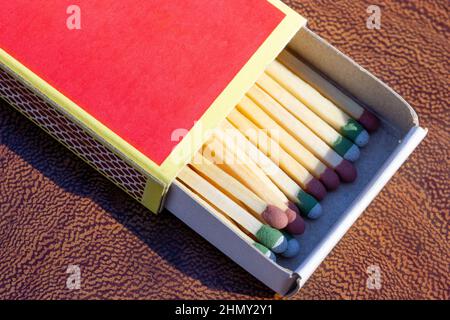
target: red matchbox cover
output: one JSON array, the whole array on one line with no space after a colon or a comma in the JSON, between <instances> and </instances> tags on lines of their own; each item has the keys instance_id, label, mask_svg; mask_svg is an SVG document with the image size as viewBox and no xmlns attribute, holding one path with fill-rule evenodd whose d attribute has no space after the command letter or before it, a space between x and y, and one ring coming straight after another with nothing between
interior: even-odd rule
<instances>
[{"instance_id":1,"label":"red matchbox cover","mask_svg":"<svg viewBox=\"0 0 450 320\"><path fill-rule=\"evenodd\" d=\"M285 15L266 0L218 0L214 1L194 0L187 1L147 0L79 0L75 1L53 0L15 0L2 2L0 12L0 47L9 54L157 164L161 164L178 142L170 140L172 131L179 128L190 129L203 114L283 19ZM74 3L80 8L81 30L71 30L65 25L68 17L67 8Z\"/></svg>"}]
</instances>

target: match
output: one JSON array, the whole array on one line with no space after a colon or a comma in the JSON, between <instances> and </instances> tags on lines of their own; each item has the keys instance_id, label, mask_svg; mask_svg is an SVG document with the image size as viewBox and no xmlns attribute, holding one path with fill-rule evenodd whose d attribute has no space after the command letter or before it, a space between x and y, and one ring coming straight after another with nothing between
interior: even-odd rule
<instances>
[{"instance_id":1,"label":"match","mask_svg":"<svg viewBox=\"0 0 450 320\"><path fill-rule=\"evenodd\" d=\"M379 119L372 113L358 104L358 103L336 87L329 81L305 63L286 50L285 50L280 55L278 59L302 79L307 82L327 98L331 100L339 107L346 112L364 126L367 131L372 132L376 131L380 124Z\"/></svg>"},{"instance_id":2,"label":"match","mask_svg":"<svg viewBox=\"0 0 450 320\"><path fill-rule=\"evenodd\" d=\"M299 243L292 235L287 232L282 232L285 237L286 237L288 245L287 244L287 249L281 254L282 256L287 258L291 258L297 255L300 251L300 245Z\"/></svg>"},{"instance_id":3,"label":"match","mask_svg":"<svg viewBox=\"0 0 450 320\"><path fill-rule=\"evenodd\" d=\"M268 75L265 72L256 83L261 88L275 100L299 120L303 123L346 160L355 161L360 157L360 150L354 143L340 134L332 127L313 112L294 96L291 94Z\"/></svg>"},{"instance_id":4,"label":"match","mask_svg":"<svg viewBox=\"0 0 450 320\"><path fill-rule=\"evenodd\" d=\"M194 159L190 164L200 175L229 196L231 196L243 204L252 212L272 227L278 229L282 229L286 227L288 223L287 215L280 209L275 206L264 201L245 186L221 169L216 165L204 157L198 152Z\"/></svg>"},{"instance_id":5,"label":"match","mask_svg":"<svg viewBox=\"0 0 450 320\"><path fill-rule=\"evenodd\" d=\"M266 131L261 129L243 115L237 110L233 110L229 115L227 119L231 123L254 145L274 162L279 164L280 168L284 171L307 192L320 201L324 199L327 193L323 184L317 179L278 144L278 142L274 140L266 134Z\"/></svg>"},{"instance_id":6,"label":"match","mask_svg":"<svg viewBox=\"0 0 450 320\"><path fill-rule=\"evenodd\" d=\"M269 116L285 129L303 145L328 166L334 169L338 174L343 182L353 182L356 178L357 174L356 169L348 160L344 159L301 122L291 114L262 89L254 85L246 94Z\"/></svg>"},{"instance_id":7,"label":"match","mask_svg":"<svg viewBox=\"0 0 450 320\"><path fill-rule=\"evenodd\" d=\"M279 140L280 145L294 158L304 166L309 172L322 181L325 186L330 190L334 190L339 186L340 182L339 178L336 173L325 165L322 161L317 158L307 149L294 138L263 111L249 98L245 96L238 105L238 109L241 113L252 121L261 128L267 129L269 134L273 139L275 134Z\"/></svg>"},{"instance_id":8,"label":"match","mask_svg":"<svg viewBox=\"0 0 450 320\"><path fill-rule=\"evenodd\" d=\"M228 227L246 242L255 247L259 251L266 257L275 262L276 262L276 257L273 252L263 245L256 241L243 230L232 220L225 214L218 211L214 206L214 204L209 203L205 201L208 205L208 209L214 216ZM293 251L293 247L295 250L295 244L289 243L292 240L288 240L288 246L286 251L290 258L289 253ZM290 234L283 232L283 234L286 238L288 235L291 239L292 237ZM283 252L283 256L287 256Z\"/></svg>"},{"instance_id":9,"label":"match","mask_svg":"<svg viewBox=\"0 0 450 320\"><path fill-rule=\"evenodd\" d=\"M287 204L288 200L286 196L277 188L265 174L260 172L261 170L247 159L241 151L234 152L226 147L223 142L218 139L213 138L204 145L202 155L231 175L243 184L262 199L267 202L272 204L281 209L285 212L287 216L292 218L294 214Z\"/></svg>"},{"instance_id":10,"label":"match","mask_svg":"<svg viewBox=\"0 0 450 320\"><path fill-rule=\"evenodd\" d=\"M219 210L223 212L238 224L254 235L259 242L271 250L276 253L283 253L287 248L287 241L283 234L280 231L262 223L245 210L230 199L187 166L179 173L178 177L184 184L207 200L209 202L214 204Z\"/></svg>"},{"instance_id":11,"label":"match","mask_svg":"<svg viewBox=\"0 0 450 320\"><path fill-rule=\"evenodd\" d=\"M298 99L343 135L351 140L360 147L365 146L369 140L369 134L358 122L349 116L307 83L301 79L286 67L276 60L267 67L266 72Z\"/></svg>"},{"instance_id":12,"label":"match","mask_svg":"<svg viewBox=\"0 0 450 320\"><path fill-rule=\"evenodd\" d=\"M287 197L291 201L299 208L303 216L313 219L317 219L322 213L322 208L315 198L307 193L269 158L248 140L245 137L241 132L234 128L235 127L226 120L222 126L224 132L223 140L230 148L234 147L242 149L250 159L254 161L272 181Z\"/></svg>"},{"instance_id":13,"label":"match","mask_svg":"<svg viewBox=\"0 0 450 320\"><path fill-rule=\"evenodd\" d=\"M289 206L289 201L287 197L245 153L241 149L234 146L230 148L223 139L223 134L219 134L217 130L214 134L214 139L206 144L202 154L215 163L219 164L222 168L233 176L264 200L280 208L286 213L288 220L288 224L287 228L296 234L303 234L305 227L304 220L299 216L297 212L293 210L295 206Z\"/></svg>"}]
</instances>

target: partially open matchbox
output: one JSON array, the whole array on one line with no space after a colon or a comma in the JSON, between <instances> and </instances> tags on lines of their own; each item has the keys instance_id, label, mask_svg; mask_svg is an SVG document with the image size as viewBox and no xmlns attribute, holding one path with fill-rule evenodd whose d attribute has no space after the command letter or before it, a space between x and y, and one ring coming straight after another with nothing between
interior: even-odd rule
<instances>
[{"instance_id":1,"label":"partially open matchbox","mask_svg":"<svg viewBox=\"0 0 450 320\"><path fill-rule=\"evenodd\" d=\"M307 28L305 19L278 0L218 1L162 1L129 0L127 4L103 1L78 0L80 29L70 29L66 23L68 3L39 0L28 3L17 2L2 4L0 16L0 96L125 191L155 213L166 208L249 272L279 294L288 295L298 290L425 136L427 130L420 128L416 113L399 95ZM375 113L382 121L382 127L372 135L369 145L361 150L361 158L356 164L359 176L355 183L343 185L335 192L330 193L322 203L325 214L319 220L307 223L307 232L298 238L302 249L298 257L272 262L211 214L209 205L174 179L208 137L205 133L218 126L281 51L287 47L355 99Z\"/></svg>"}]
</instances>

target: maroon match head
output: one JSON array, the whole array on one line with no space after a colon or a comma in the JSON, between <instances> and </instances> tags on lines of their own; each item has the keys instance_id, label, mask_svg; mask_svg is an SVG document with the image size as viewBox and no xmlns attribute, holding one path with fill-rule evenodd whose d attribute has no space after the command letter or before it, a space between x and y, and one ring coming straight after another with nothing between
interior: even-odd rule
<instances>
[{"instance_id":1,"label":"maroon match head","mask_svg":"<svg viewBox=\"0 0 450 320\"><path fill-rule=\"evenodd\" d=\"M306 185L305 191L311 195L319 201L323 200L325 197L327 193L326 189L322 183L318 180L318 179L314 178Z\"/></svg>"},{"instance_id":2,"label":"maroon match head","mask_svg":"<svg viewBox=\"0 0 450 320\"><path fill-rule=\"evenodd\" d=\"M347 160L344 159L335 169L338 174L343 182L348 183L355 181L357 177L357 172L355 167L352 163Z\"/></svg>"},{"instance_id":3,"label":"maroon match head","mask_svg":"<svg viewBox=\"0 0 450 320\"><path fill-rule=\"evenodd\" d=\"M361 116L358 120L365 128L368 132L372 132L376 131L379 127L380 125L380 121L374 114L367 110L364 110L363 114Z\"/></svg>"},{"instance_id":4,"label":"maroon match head","mask_svg":"<svg viewBox=\"0 0 450 320\"><path fill-rule=\"evenodd\" d=\"M284 212L280 209L277 207L272 205L268 205L264 211L263 210L262 216L265 222L272 227L276 229L282 229L286 227L288 223L288 218L285 212Z\"/></svg>"},{"instance_id":5,"label":"maroon match head","mask_svg":"<svg viewBox=\"0 0 450 320\"><path fill-rule=\"evenodd\" d=\"M291 233L295 235L300 235L304 233L305 229L305 222L303 218L298 214L296 214L296 218L292 222L287 225L286 230Z\"/></svg>"},{"instance_id":6,"label":"maroon match head","mask_svg":"<svg viewBox=\"0 0 450 320\"><path fill-rule=\"evenodd\" d=\"M340 180L338 176L335 171L329 168L325 168L327 169L321 174L320 179L325 187L329 190L332 191L337 189L340 183Z\"/></svg>"}]
</instances>

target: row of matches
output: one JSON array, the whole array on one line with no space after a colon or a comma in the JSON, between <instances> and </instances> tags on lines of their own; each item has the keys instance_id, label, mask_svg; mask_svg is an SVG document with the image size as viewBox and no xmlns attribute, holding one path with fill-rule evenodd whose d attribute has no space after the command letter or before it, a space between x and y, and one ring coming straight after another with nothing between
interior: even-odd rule
<instances>
[{"instance_id":1,"label":"row of matches","mask_svg":"<svg viewBox=\"0 0 450 320\"><path fill-rule=\"evenodd\" d=\"M339 90L332 84L288 51L284 51L267 69L232 112L179 175L177 179L209 204L214 215L270 259L276 260L275 253L287 257L298 255L300 248L298 241L291 235L302 235L305 230L305 222L303 218L316 219L323 215L320 201L324 199L328 191L336 190L341 182L352 183L358 174L353 163L360 157L360 149L369 142L369 134L379 127L379 119ZM325 97L332 97L333 102Z\"/></svg>"}]
</instances>

